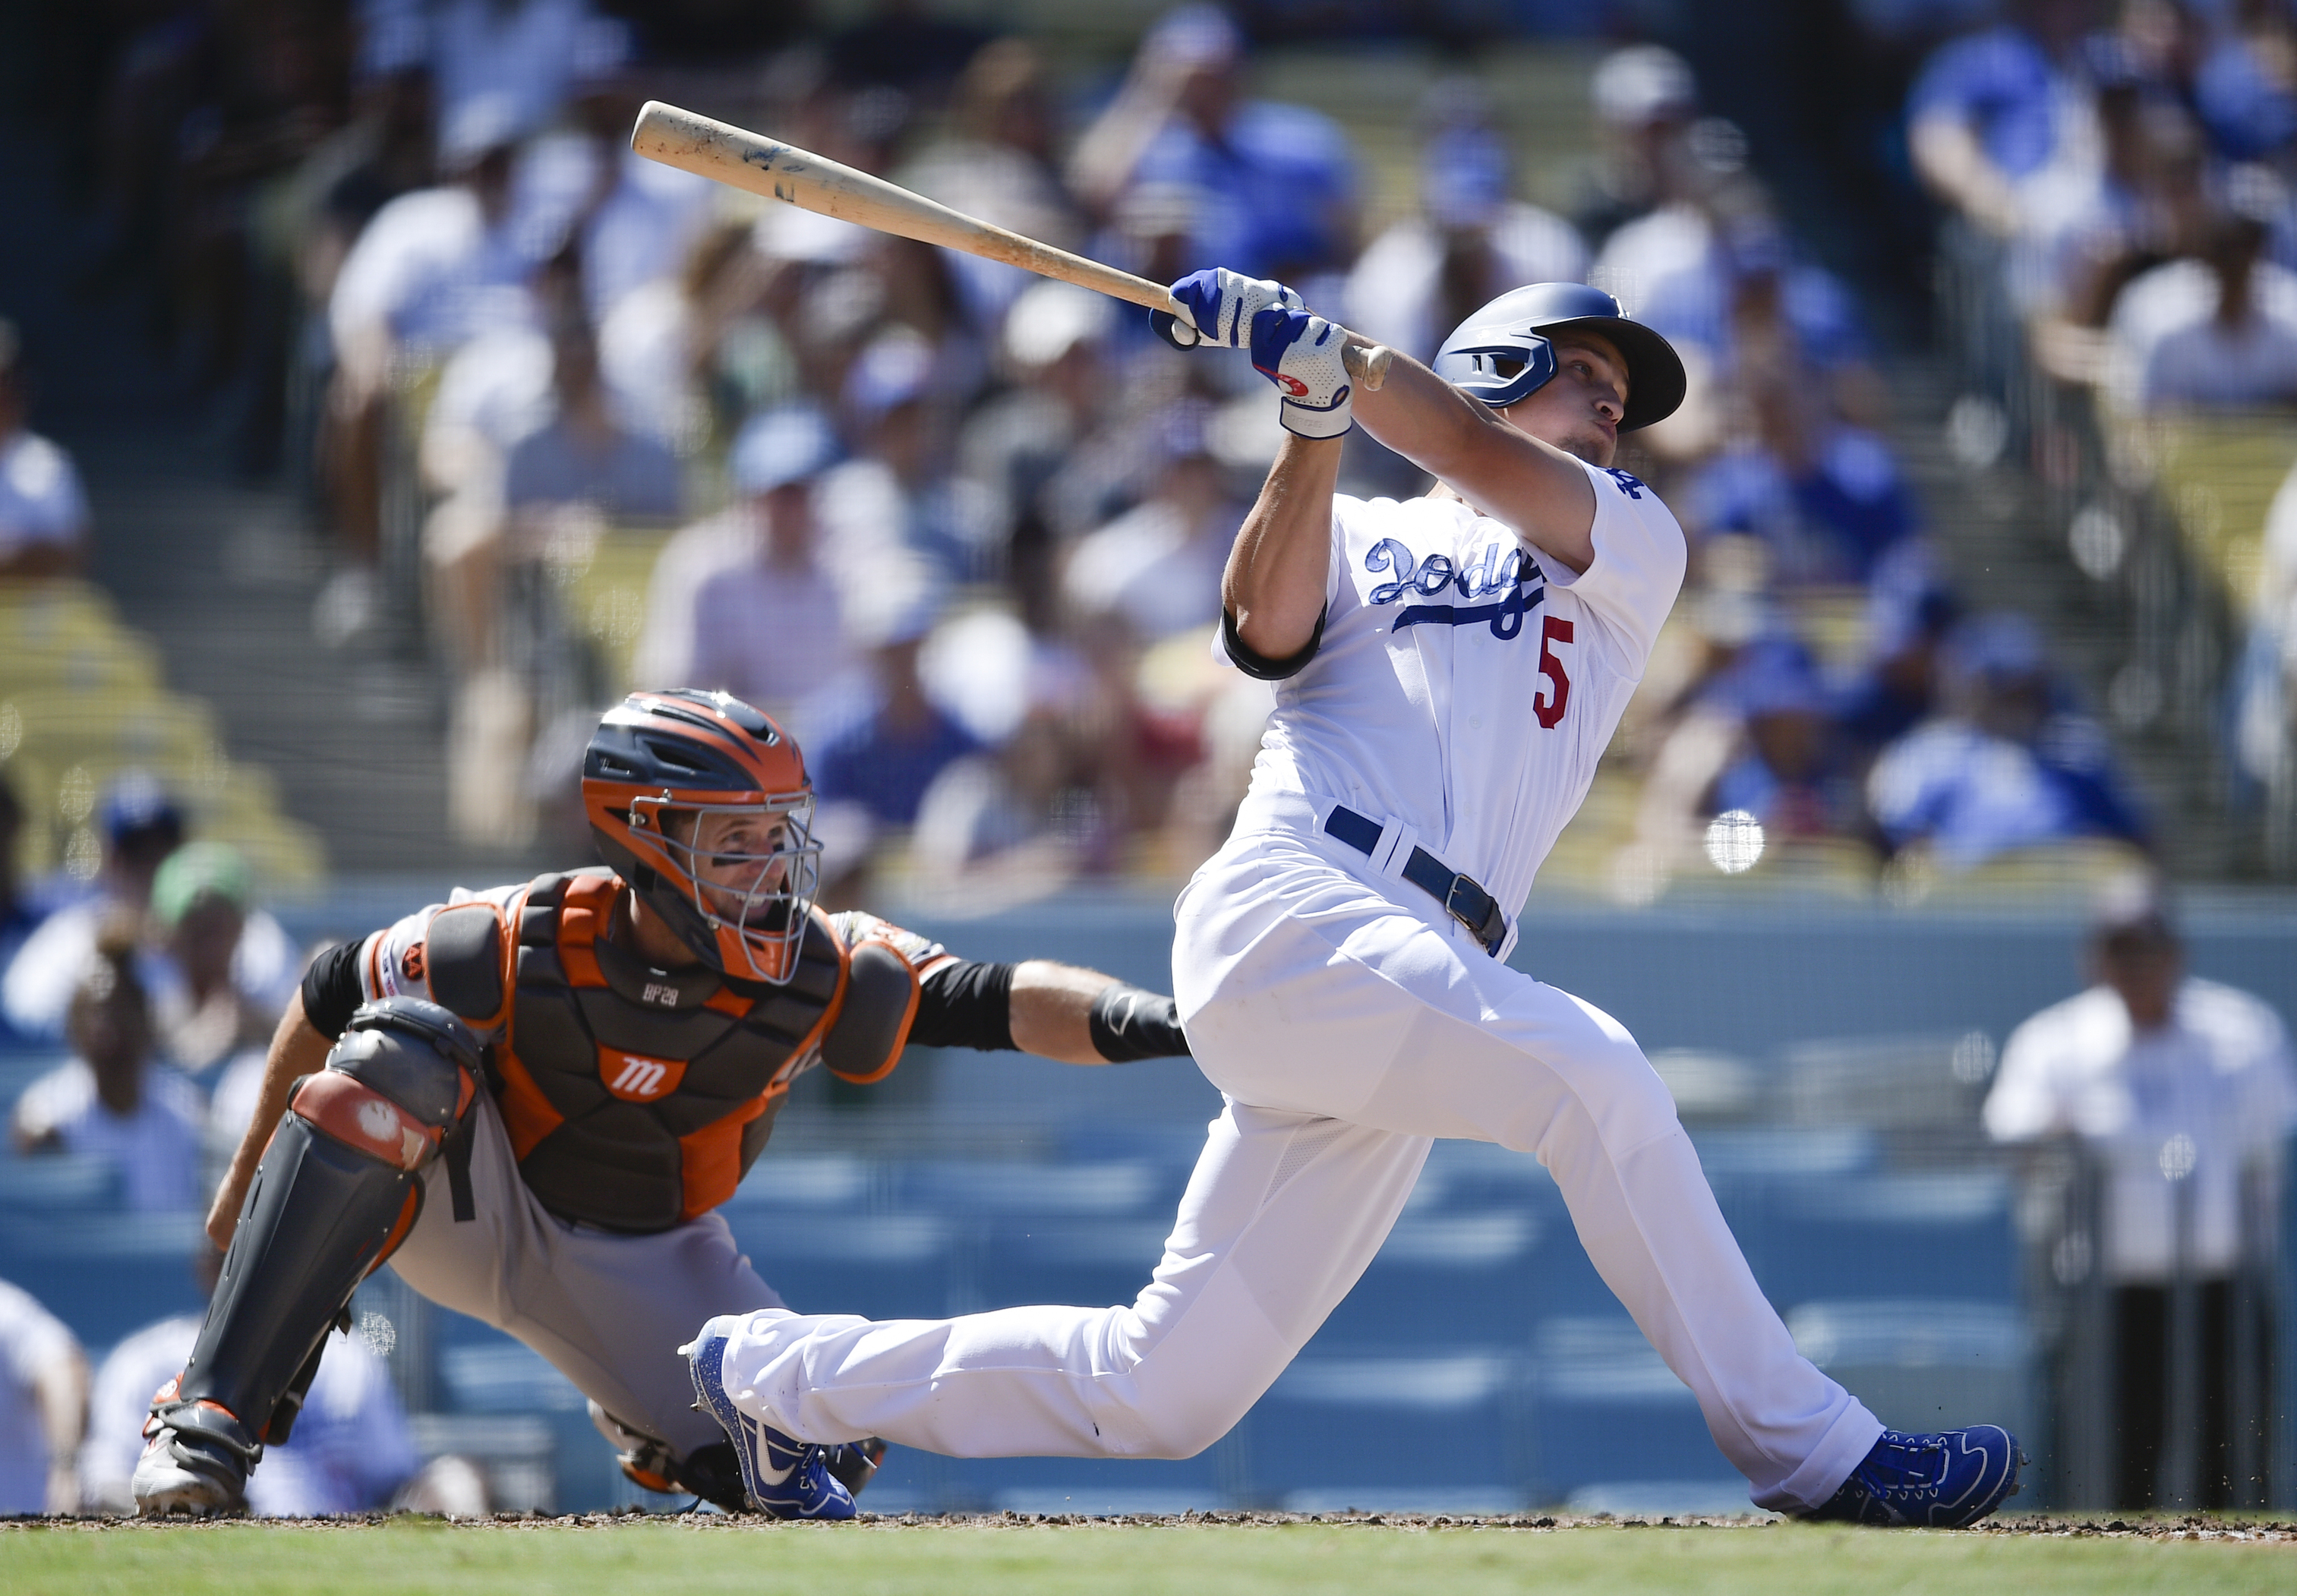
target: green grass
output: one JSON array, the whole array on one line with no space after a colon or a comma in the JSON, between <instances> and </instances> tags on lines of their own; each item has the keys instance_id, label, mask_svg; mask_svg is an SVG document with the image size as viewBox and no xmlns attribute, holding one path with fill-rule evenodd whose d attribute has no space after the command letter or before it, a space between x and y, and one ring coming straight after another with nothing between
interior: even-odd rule
<instances>
[{"instance_id":1,"label":"green grass","mask_svg":"<svg viewBox=\"0 0 2297 1596\"><path fill-rule=\"evenodd\" d=\"M1403 1592L1428 1596L1524 1591L1850 1592L1862 1596L1918 1591L2049 1592L2285 1592L2297 1588L2297 1543L2285 1534L2269 1543L2087 1535L1881 1532L1773 1524L1730 1527L1594 1525L1554 1528L1288 1524L764 1526L720 1520L465 1525L407 1519L350 1527L240 1525L165 1529L130 1525L0 1527L0 1588L13 1596L70 1592L171 1596L195 1592L477 1596L496 1592L609 1592L618 1596L695 1596L719 1590L750 1596L875 1596L881 1592L1012 1596L1084 1591L1205 1596L1231 1592Z\"/></svg>"}]
</instances>

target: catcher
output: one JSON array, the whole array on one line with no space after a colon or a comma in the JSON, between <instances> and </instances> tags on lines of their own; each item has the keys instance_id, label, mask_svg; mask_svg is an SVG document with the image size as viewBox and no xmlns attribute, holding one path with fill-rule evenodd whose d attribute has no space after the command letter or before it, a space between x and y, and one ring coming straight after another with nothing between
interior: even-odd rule
<instances>
[{"instance_id":1,"label":"catcher","mask_svg":"<svg viewBox=\"0 0 2297 1596\"><path fill-rule=\"evenodd\" d=\"M812 904L819 848L809 831L812 798L801 752L768 717L725 694L638 692L606 715L585 753L581 795L605 864L437 904L315 959L271 1042L259 1107L216 1196L207 1229L227 1255L189 1365L156 1395L132 1490L142 1515L242 1513L249 1469L287 1435L356 1285L386 1260L424 1296L517 1336L575 1383L635 1482L743 1508L744 1485L729 1444L694 1398L678 1345L703 1318L781 1305L716 1213L762 1151L794 1078L817 1064L857 1084L883 1080L909 1044L1023 1049L1074 1064L1103 1064L1188 1051L1170 999L1059 963L973 963L865 913L826 914ZM883 1444L867 1443L825 1452L815 1462L853 1489L868 1477Z\"/></svg>"}]
</instances>

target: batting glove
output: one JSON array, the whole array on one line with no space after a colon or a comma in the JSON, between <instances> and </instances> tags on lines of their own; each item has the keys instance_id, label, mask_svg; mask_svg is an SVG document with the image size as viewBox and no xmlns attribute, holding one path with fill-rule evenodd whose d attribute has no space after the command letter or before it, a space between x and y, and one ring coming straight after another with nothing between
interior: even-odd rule
<instances>
[{"instance_id":1,"label":"batting glove","mask_svg":"<svg viewBox=\"0 0 2297 1596\"><path fill-rule=\"evenodd\" d=\"M1162 311L1151 311L1151 327L1168 342L1183 350L1201 345L1241 349L1248 346L1254 318L1264 309L1305 310L1305 302L1296 291L1272 280L1252 279L1223 267L1195 272L1173 284L1170 292L1182 309L1179 317Z\"/></svg>"},{"instance_id":2,"label":"batting glove","mask_svg":"<svg viewBox=\"0 0 2297 1596\"><path fill-rule=\"evenodd\" d=\"M1338 438L1350 430L1352 386L1342 359L1346 339L1344 330L1321 317L1297 310L1271 309L1254 317L1249 333L1253 366L1277 386L1281 396L1280 422L1287 431L1313 439Z\"/></svg>"}]
</instances>

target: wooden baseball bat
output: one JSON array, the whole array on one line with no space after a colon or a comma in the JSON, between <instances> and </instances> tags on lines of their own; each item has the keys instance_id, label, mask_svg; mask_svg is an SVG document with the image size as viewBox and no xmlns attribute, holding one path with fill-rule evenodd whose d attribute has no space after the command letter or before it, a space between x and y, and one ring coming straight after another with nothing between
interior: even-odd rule
<instances>
[{"instance_id":1,"label":"wooden baseball bat","mask_svg":"<svg viewBox=\"0 0 2297 1596\"><path fill-rule=\"evenodd\" d=\"M805 151L674 106L650 101L639 111L630 145L641 156L762 195L869 228L996 260L1155 309L1176 314L1180 309L1165 286L960 213L892 183ZM1385 380L1394 356L1384 347L1350 342L1342 357L1352 381L1367 391L1377 391Z\"/></svg>"}]
</instances>

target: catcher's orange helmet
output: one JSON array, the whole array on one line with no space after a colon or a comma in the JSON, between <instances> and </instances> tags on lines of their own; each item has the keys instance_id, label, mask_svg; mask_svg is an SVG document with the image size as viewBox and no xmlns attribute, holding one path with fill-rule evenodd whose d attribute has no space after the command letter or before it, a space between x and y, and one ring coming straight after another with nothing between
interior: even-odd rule
<instances>
[{"instance_id":1,"label":"catcher's orange helmet","mask_svg":"<svg viewBox=\"0 0 2297 1596\"><path fill-rule=\"evenodd\" d=\"M820 846L810 832L814 800L800 750L768 715L726 694L679 689L633 693L605 717L586 752L581 781L583 802L600 854L704 961L730 975L780 984L794 973L818 882ZM772 831L770 846L748 838L734 851L696 848L709 815L763 817Z\"/></svg>"}]
</instances>

